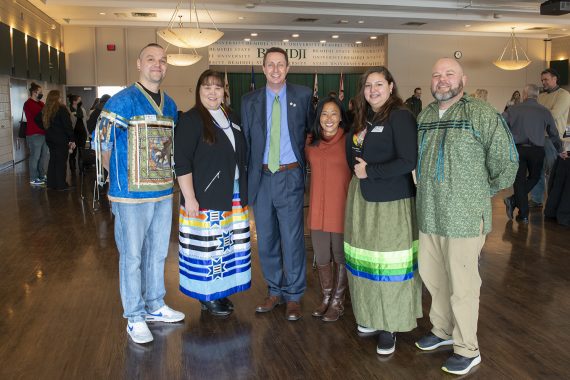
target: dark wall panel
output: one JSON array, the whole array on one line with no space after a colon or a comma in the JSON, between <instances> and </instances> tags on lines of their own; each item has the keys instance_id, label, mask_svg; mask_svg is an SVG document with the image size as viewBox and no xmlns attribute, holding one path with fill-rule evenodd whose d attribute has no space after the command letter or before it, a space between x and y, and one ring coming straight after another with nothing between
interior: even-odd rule
<instances>
[{"instance_id":1,"label":"dark wall panel","mask_svg":"<svg viewBox=\"0 0 570 380\"><path fill-rule=\"evenodd\" d=\"M66 68L65 57L65 53L61 52L59 54L59 84L66 84Z\"/></svg>"},{"instance_id":2,"label":"dark wall panel","mask_svg":"<svg viewBox=\"0 0 570 380\"><path fill-rule=\"evenodd\" d=\"M2 52L0 55L0 75L12 75L12 57L11 50L10 29L8 25L0 23L0 52Z\"/></svg>"},{"instance_id":3,"label":"dark wall panel","mask_svg":"<svg viewBox=\"0 0 570 380\"><path fill-rule=\"evenodd\" d=\"M13 29L12 32L13 60L14 67L13 68L13 73L14 77L19 78L27 78L27 60L26 53L25 34L19 30Z\"/></svg>"},{"instance_id":4,"label":"dark wall panel","mask_svg":"<svg viewBox=\"0 0 570 380\"><path fill-rule=\"evenodd\" d=\"M59 71L58 52L55 48L51 47L49 53L49 60L50 76L50 80L49 78L50 83L59 83Z\"/></svg>"},{"instance_id":5,"label":"dark wall panel","mask_svg":"<svg viewBox=\"0 0 570 380\"><path fill-rule=\"evenodd\" d=\"M27 41L27 52L28 74L28 78L35 80L41 80L40 74L39 53L38 46L38 42L35 38L28 36Z\"/></svg>"},{"instance_id":6,"label":"dark wall panel","mask_svg":"<svg viewBox=\"0 0 570 380\"><path fill-rule=\"evenodd\" d=\"M550 68L551 68L558 72L559 75L558 82L559 85L568 85L569 81L569 61L570 60L566 59L564 60L550 61Z\"/></svg>"},{"instance_id":7,"label":"dark wall panel","mask_svg":"<svg viewBox=\"0 0 570 380\"><path fill-rule=\"evenodd\" d=\"M41 80L48 81L50 80L50 75L49 56L48 45L42 42L40 44L40 66Z\"/></svg>"}]
</instances>

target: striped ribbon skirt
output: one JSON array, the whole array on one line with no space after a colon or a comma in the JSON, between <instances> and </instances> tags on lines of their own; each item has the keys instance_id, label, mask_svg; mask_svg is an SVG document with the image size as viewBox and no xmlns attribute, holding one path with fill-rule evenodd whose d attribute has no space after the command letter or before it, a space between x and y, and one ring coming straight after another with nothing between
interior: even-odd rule
<instances>
[{"instance_id":1,"label":"striped ribbon skirt","mask_svg":"<svg viewBox=\"0 0 570 380\"><path fill-rule=\"evenodd\" d=\"M417 326L416 319L422 316L421 293L421 280L419 276L417 256L418 250L418 234L415 211L415 198L410 198L387 202L368 202L361 196L360 181L354 176L349 186L345 221L344 246L352 305L357 323L363 326L392 332L409 331Z\"/></svg>"},{"instance_id":2,"label":"striped ribbon skirt","mask_svg":"<svg viewBox=\"0 0 570 380\"><path fill-rule=\"evenodd\" d=\"M204 301L216 300L247 289L251 286L251 253L248 208L240 205L239 185L234 181L232 211L221 211L205 209L200 209L198 217L190 217L182 204L180 208L179 225L179 255L180 289L183 293L193 298Z\"/></svg>"}]
</instances>

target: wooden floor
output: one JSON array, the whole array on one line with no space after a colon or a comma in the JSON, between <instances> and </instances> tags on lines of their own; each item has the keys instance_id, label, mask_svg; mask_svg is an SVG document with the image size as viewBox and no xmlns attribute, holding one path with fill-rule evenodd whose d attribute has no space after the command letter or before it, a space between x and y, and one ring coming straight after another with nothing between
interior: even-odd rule
<instances>
[{"instance_id":1,"label":"wooden floor","mask_svg":"<svg viewBox=\"0 0 570 380\"><path fill-rule=\"evenodd\" d=\"M318 298L318 281L311 267L312 251L308 248L308 288L303 301L304 317L298 322L285 321L283 306L265 315L256 314L253 307L266 293L257 257L253 261L253 282L251 290L232 297L237 311L227 319L216 319L200 312L199 303L178 292L177 243L177 210L174 214L169 256L166 267L167 304L186 313L185 323L149 325L156 340L144 347L127 340L118 287L118 256L113 237L113 222L108 206L94 212L89 201L80 200L79 191L59 192L29 187L25 164L20 164L0 173L0 379L329 379L334 377L352 379L427 379L454 378L439 369L451 351L421 352L412 345L430 327L427 315L429 295L424 291L424 315L415 331L398 335L396 354L382 358L375 353L376 338L358 338L353 314L349 306L343 319L336 323L324 323L309 315ZM533 210L529 227L506 222L501 193L494 201L494 228L484 247L480 267L483 280L480 309L479 338L483 363L467 377L475 379L552 379L569 378L570 352L570 229L542 219L540 212Z\"/></svg>"}]
</instances>

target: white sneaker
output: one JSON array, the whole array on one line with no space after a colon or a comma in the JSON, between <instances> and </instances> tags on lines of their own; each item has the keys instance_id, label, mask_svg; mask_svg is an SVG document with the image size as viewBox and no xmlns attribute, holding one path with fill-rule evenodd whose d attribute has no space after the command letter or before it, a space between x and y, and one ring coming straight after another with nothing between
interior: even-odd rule
<instances>
[{"instance_id":1,"label":"white sneaker","mask_svg":"<svg viewBox=\"0 0 570 380\"><path fill-rule=\"evenodd\" d=\"M153 312L147 313L145 317L146 321L159 322L165 322L170 323L182 321L186 317L183 313L172 309L166 305Z\"/></svg>"},{"instance_id":2,"label":"white sneaker","mask_svg":"<svg viewBox=\"0 0 570 380\"><path fill-rule=\"evenodd\" d=\"M141 322L128 323L126 328L127 332L133 341L140 344L147 343L153 341L153 337L145 321L139 321Z\"/></svg>"}]
</instances>

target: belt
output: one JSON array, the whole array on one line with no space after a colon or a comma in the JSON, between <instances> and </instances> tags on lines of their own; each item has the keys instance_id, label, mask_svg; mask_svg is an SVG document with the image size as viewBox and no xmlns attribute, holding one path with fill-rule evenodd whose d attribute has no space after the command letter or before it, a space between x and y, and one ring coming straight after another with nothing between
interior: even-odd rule
<instances>
[{"instance_id":1,"label":"belt","mask_svg":"<svg viewBox=\"0 0 570 380\"><path fill-rule=\"evenodd\" d=\"M527 147L534 147L537 145L529 144L516 144L516 146Z\"/></svg>"},{"instance_id":2,"label":"belt","mask_svg":"<svg viewBox=\"0 0 570 380\"><path fill-rule=\"evenodd\" d=\"M298 162L294 162L294 163L279 165L277 172L280 172L296 168L300 166ZM271 173L271 172L269 169L267 164L263 164L262 167L263 171Z\"/></svg>"}]
</instances>

